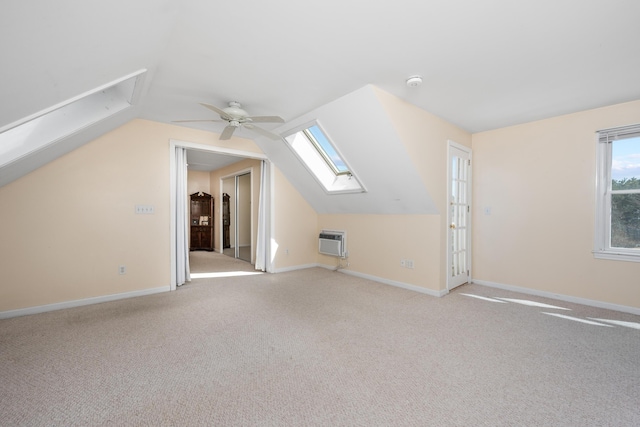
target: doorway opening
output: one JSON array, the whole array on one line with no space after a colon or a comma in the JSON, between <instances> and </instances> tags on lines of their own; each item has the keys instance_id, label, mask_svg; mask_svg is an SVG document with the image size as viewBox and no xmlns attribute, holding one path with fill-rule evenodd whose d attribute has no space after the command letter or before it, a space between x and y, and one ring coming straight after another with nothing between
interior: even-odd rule
<instances>
[{"instance_id":1,"label":"doorway opening","mask_svg":"<svg viewBox=\"0 0 640 427\"><path fill-rule=\"evenodd\" d=\"M190 255L189 244L188 197L187 182L187 152L196 152L204 155L205 164L209 163L206 156L217 157L234 157L236 162L247 160L258 161L254 176L260 176L260 184L254 192L254 198L251 203L257 207L253 210L258 218L254 220L255 229L251 232L252 240L252 252L255 257L255 268L262 271L271 272L273 268L268 243L272 234L271 205L270 201L272 190L272 170L265 154L174 140L170 140L170 186L171 192L170 213L171 281L170 286L172 290L190 280L189 255ZM214 198L214 241L221 244L214 244L214 251L222 254L222 193L215 190L216 185L210 185ZM220 181L211 177L211 183Z\"/></svg>"},{"instance_id":2,"label":"doorway opening","mask_svg":"<svg viewBox=\"0 0 640 427\"><path fill-rule=\"evenodd\" d=\"M452 141L448 141L447 192L448 197L447 222L448 226L447 233L447 291L456 287L469 282L471 277L471 176L471 149Z\"/></svg>"}]
</instances>

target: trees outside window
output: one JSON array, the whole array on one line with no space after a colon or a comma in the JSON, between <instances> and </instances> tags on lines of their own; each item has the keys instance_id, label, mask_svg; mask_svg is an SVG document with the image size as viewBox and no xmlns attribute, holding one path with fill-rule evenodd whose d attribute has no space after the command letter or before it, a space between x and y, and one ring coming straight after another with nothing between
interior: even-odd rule
<instances>
[{"instance_id":1,"label":"trees outside window","mask_svg":"<svg viewBox=\"0 0 640 427\"><path fill-rule=\"evenodd\" d=\"M598 164L596 225L594 255L599 258L614 259L640 262L640 125L605 130L598 132L598 144L597 148Z\"/></svg>"}]
</instances>

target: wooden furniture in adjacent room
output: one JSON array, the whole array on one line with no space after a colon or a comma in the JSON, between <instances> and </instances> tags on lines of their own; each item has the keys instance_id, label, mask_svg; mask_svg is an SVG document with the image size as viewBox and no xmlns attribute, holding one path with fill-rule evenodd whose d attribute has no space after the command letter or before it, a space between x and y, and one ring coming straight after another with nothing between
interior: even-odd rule
<instances>
[{"instance_id":1,"label":"wooden furniture in adjacent room","mask_svg":"<svg viewBox=\"0 0 640 427\"><path fill-rule=\"evenodd\" d=\"M224 242L223 244L223 248L231 248L230 241L230 198L229 194L223 192L223 238Z\"/></svg>"},{"instance_id":2,"label":"wooden furniture in adjacent room","mask_svg":"<svg viewBox=\"0 0 640 427\"><path fill-rule=\"evenodd\" d=\"M214 245L213 220L214 205L213 198L210 194L199 192L190 195L190 250L202 250L213 251Z\"/></svg>"}]
</instances>

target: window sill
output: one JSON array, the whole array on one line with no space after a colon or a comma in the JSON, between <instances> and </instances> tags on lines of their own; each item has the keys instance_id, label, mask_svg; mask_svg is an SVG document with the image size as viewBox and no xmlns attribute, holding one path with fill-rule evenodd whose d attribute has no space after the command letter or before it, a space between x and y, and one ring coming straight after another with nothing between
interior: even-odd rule
<instances>
[{"instance_id":1,"label":"window sill","mask_svg":"<svg viewBox=\"0 0 640 427\"><path fill-rule=\"evenodd\" d=\"M620 261L636 262L640 262L640 252L622 252L610 250L606 251L602 250L593 251L594 258L598 259L602 259Z\"/></svg>"}]
</instances>

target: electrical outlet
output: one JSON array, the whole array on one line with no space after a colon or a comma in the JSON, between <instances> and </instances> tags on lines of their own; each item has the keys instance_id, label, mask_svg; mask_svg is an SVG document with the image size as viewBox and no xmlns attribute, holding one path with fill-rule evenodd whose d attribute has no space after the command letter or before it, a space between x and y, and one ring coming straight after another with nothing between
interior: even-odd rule
<instances>
[{"instance_id":1,"label":"electrical outlet","mask_svg":"<svg viewBox=\"0 0 640 427\"><path fill-rule=\"evenodd\" d=\"M135 205L135 213L138 214L154 214L154 206L152 205Z\"/></svg>"},{"instance_id":2,"label":"electrical outlet","mask_svg":"<svg viewBox=\"0 0 640 427\"><path fill-rule=\"evenodd\" d=\"M124 265L120 265L118 268L119 275L123 275L126 274L126 266Z\"/></svg>"},{"instance_id":3,"label":"electrical outlet","mask_svg":"<svg viewBox=\"0 0 640 427\"><path fill-rule=\"evenodd\" d=\"M412 269L414 268L414 260L404 259L403 258L400 262L401 267Z\"/></svg>"},{"instance_id":4,"label":"electrical outlet","mask_svg":"<svg viewBox=\"0 0 640 427\"><path fill-rule=\"evenodd\" d=\"M285 250L285 255L289 255L289 250L287 247Z\"/></svg>"}]
</instances>

